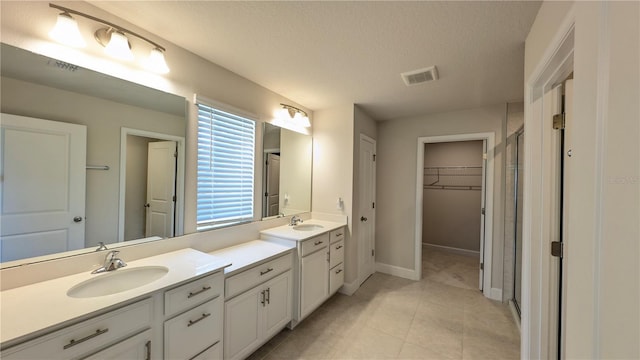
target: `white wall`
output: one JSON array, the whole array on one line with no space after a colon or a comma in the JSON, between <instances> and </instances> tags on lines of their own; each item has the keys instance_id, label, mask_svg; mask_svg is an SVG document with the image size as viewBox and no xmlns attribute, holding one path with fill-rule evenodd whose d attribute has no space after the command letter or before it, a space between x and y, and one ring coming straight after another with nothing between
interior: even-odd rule
<instances>
[{"instance_id":1,"label":"white wall","mask_svg":"<svg viewBox=\"0 0 640 360\"><path fill-rule=\"evenodd\" d=\"M501 178L503 173L502 158L502 131L506 110L504 104L472 109L462 110L382 122L378 124L377 192L376 249L376 262L402 268L413 271L415 254L416 176L418 137L488 132L494 132L496 141L495 149L494 184L493 242L492 287L500 289L502 285L502 243L503 230Z\"/></svg>"},{"instance_id":2,"label":"white wall","mask_svg":"<svg viewBox=\"0 0 640 360\"><path fill-rule=\"evenodd\" d=\"M568 135L569 146L573 155L568 162L568 209L565 257L566 287L566 358L640 358L640 234L639 230L640 208L640 129L638 100L640 96L640 27L640 4L636 2L603 2L543 3L526 42L525 59L525 85L531 86L571 24L575 25L574 62L574 104L575 120ZM542 204L536 199L547 195L537 191L542 180L528 175L525 184L525 239L532 251L523 255L530 257L531 267L528 281L531 285L530 299L525 299L531 317L523 322L523 358L544 357L541 335L548 333L538 308L546 301L541 257L549 256L533 251L548 239L546 234L539 232L546 220ZM525 117L528 169L544 171L544 144L550 140L543 129L548 125L543 123L527 97Z\"/></svg>"},{"instance_id":3,"label":"white wall","mask_svg":"<svg viewBox=\"0 0 640 360\"><path fill-rule=\"evenodd\" d=\"M355 256L353 252L355 246L352 231L353 188L352 183L353 176L354 118L354 108L353 103L333 108L314 112L313 145L312 205L312 212L347 216L348 230L345 239L345 282L350 283L357 277L357 262L350 260ZM342 209L337 208L337 198L342 198L344 205Z\"/></svg>"}]
</instances>

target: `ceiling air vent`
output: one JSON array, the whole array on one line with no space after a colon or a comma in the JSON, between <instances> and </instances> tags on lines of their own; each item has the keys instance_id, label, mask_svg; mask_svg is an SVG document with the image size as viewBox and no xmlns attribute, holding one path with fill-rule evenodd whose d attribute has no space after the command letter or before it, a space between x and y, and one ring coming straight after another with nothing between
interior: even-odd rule
<instances>
[{"instance_id":1,"label":"ceiling air vent","mask_svg":"<svg viewBox=\"0 0 640 360\"><path fill-rule=\"evenodd\" d=\"M411 86L438 79L438 74L436 66L431 66L431 67L402 73L401 76L403 80L407 86Z\"/></svg>"}]
</instances>

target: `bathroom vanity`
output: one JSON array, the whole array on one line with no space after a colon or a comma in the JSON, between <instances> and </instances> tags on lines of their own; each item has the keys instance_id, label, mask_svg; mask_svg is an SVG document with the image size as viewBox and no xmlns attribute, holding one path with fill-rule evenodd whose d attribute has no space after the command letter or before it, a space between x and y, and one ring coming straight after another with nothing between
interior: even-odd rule
<instances>
[{"instance_id":1,"label":"bathroom vanity","mask_svg":"<svg viewBox=\"0 0 640 360\"><path fill-rule=\"evenodd\" d=\"M345 228L343 224L326 221L311 220L298 225L286 225L261 231L261 238L273 242L291 246L295 246L293 269L293 314L290 328L294 327L323 303L344 284L344 250Z\"/></svg>"},{"instance_id":2,"label":"bathroom vanity","mask_svg":"<svg viewBox=\"0 0 640 360\"><path fill-rule=\"evenodd\" d=\"M106 274L94 275L86 272L0 292L2 308L1 342L3 359L68 359L73 358L102 359L117 358L140 359L173 358L212 359L222 357L222 339L224 278L223 269L231 264L225 260L191 249L184 249L130 262L127 267Z\"/></svg>"},{"instance_id":3,"label":"bathroom vanity","mask_svg":"<svg viewBox=\"0 0 640 360\"><path fill-rule=\"evenodd\" d=\"M1 291L0 358L8 359L244 359L287 326L293 327L312 312L340 288L344 281L344 223L309 220L302 225L277 227L261 231L262 240L249 241L208 253L188 248L131 261L127 265L116 270L93 274L89 271L33 283ZM106 253L109 260L115 260L116 251Z\"/></svg>"}]
</instances>

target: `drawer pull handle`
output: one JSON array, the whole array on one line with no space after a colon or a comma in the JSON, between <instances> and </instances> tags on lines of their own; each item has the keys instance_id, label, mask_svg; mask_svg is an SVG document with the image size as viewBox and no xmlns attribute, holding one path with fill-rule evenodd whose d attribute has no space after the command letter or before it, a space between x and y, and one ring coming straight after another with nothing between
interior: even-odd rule
<instances>
[{"instance_id":1,"label":"drawer pull handle","mask_svg":"<svg viewBox=\"0 0 640 360\"><path fill-rule=\"evenodd\" d=\"M203 313L201 317L195 320L189 320L189 322L187 326L189 327L201 321L210 316L211 316L211 313Z\"/></svg>"},{"instance_id":2,"label":"drawer pull handle","mask_svg":"<svg viewBox=\"0 0 640 360\"><path fill-rule=\"evenodd\" d=\"M342 269L338 269L335 273L336 274L338 274L342 272L343 270Z\"/></svg>"},{"instance_id":3,"label":"drawer pull handle","mask_svg":"<svg viewBox=\"0 0 640 360\"><path fill-rule=\"evenodd\" d=\"M77 340L71 339L69 343L68 344L63 346L63 350L65 350L74 346L81 343L96 337L105 333L109 331L109 330L110 329L106 328L104 330L100 330L100 329L96 330L96 332L87 336Z\"/></svg>"},{"instance_id":4,"label":"drawer pull handle","mask_svg":"<svg viewBox=\"0 0 640 360\"><path fill-rule=\"evenodd\" d=\"M190 292L188 296L188 298L191 298L200 294L211 289L211 286L203 286L201 290L194 292Z\"/></svg>"},{"instance_id":5,"label":"drawer pull handle","mask_svg":"<svg viewBox=\"0 0 640 360\"><path fill-rule=\"evenodd\" d=\"M340 245L338 246L334 249L338 250L342 248L344 246Z\"/></svg>"},{"instance_id":6,"label":"drawer pull handle","mask_svg":"<svg viewBox=\"0 0 640 360\"><path fill-rule=\"evenodd\" d=\"M341 233L338 233L337 232L336 237L340 237L344 234Z\"/></svg>"},{"instance_id":7,"label":"drawer pull handle","mask_svg":"<svg viewBox=\"0 0 640 360\"><path fill-rule=\"evenodd\" d=\"M315 246L319 245L323 243L323 241L318 241L314 243L314 247Z\"/></svg>"},{"instance_id":8,"label":"drawer pull handle","mask_svg":"<svg viewBox=\"0 0 640 360\"><path fill-rule=\"evenodd\" d=\"M274 270L273 268L268 268L268 269L264 271L260 271L260 274L261 276L266 274Z\"/></svg>"}]
</instances>

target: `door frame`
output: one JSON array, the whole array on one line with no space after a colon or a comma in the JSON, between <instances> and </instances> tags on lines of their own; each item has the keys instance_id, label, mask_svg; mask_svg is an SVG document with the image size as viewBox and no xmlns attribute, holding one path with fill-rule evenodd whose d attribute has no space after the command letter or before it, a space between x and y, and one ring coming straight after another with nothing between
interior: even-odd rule
<instances>
[{"instance_id":1,"label":"door frame","mask_svg":"<svg viewBox=\"0 0 640 360\"><path fill-rule=\"evenodd\" d=\"M543 150L552 144L556 135L551 128L551 123L545 119L554 105L545 100L544 94L555 85L564 81L574 69L575 5L569 11L531 75L529 79L525 79L525 136L523 190L522 286L521 323L521 358L547 358L556 354L550 347L549 335L550 317L551 255L548 234L551 234L557 212L548 211L548 206L553 190L546 179L552 179L556 153ZM562 297L566 302L566 269L562 281L564 287ZM537 148L542 147L543 152L533 156L534 142ZM564 349L565 334L561 334L560 349Z\"/></svg>"},{"instance_id":2,"label":"door frame","mask_svg":"<svg viewBox=\"0 0 640 360\"><path fill-rule=\"evenodd\" d=\"M357 233L357 247L358 251L357 262L357 276L358 288L366 279L363 274L364 265L362 262L362 253L363 249L360 240L362 230L360 227L361 223L357 223L358 228ZM361 155L360 150L362 141L370 142L373 146L373 151L375 155L377 152L377 141L374 139L362 133L359 134L358 151L358 164L360 163L360 157ZM373 177L373 182L372 186L373 192L372 197L374 204L376 201L376 161L373 161L372 167ZM371 219L371 223L373 227L372 236L373 234L373 242L372 246L375 253L375 235L376 213L374 207ZM358 191L358 209L353 209L359 213L362 202ZM360 187L360 182L362 178L362 174L359 173L360 169L358 165L358 188ZM375 274L377 263L374 256L374 272ZM356 215L355 220L359 221Z\"/></svg>"},{"instance_id":3,"label":"door frame","mask_svg":"<svg viewBox=\"0 0 640 360\"><path fill-rule=\"evenodd\" d=\"M120 152L120 167L118 223L118 242L124 242L125 220L125 201L126 179L127 141L127 136L131 135L152 138L169 141L173 141L177 142L178 152L176 171L176 192L175 215L175 236L183 235L184 231L184 187L185 165L185 138L177 136L137 129L121 127Z\"/></svg>"},{"instance_id":4,"label":"door frame","mask_svg":"<svg viewBox=\"0 0 640 360\"><path fill-rule=\"evenodd\" d=\"M416 183L415 251L414 266L414 272L417 280L422 279L422 242L423 196L424 153L425 145L429 143L450 142L481 140L485 142L486 146L486 163L483 180L485 197L484 246L481 255L484 264L483 283L483 291L484 296L496 300L502 301L502 293L501 289L492 289L491 284L492 260L492 253L494 198L494 161L495 133L491 132L475 133L422 137L418 137L417 144Z\"/></svg>"}]
</instances>

